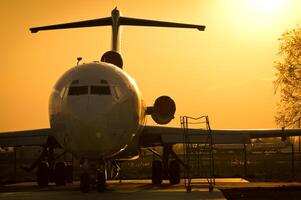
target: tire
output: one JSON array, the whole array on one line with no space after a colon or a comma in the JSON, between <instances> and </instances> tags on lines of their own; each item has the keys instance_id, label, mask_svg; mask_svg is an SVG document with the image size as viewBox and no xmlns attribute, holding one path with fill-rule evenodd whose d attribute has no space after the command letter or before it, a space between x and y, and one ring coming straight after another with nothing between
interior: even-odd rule
<instances>
[{"instance_id":1,"label":"tire","mask_svg":"<svg viewBox=\"0 0 301 200\"><path fill-rule=\"evenodd\" d=\"M37 182L40 187L43 187L48 186L49 180L49 166L47 162L41 162L38 166L37 172L36 177L37 175Z\"/></svg>"},{"instance_id":2,"label":"tire","mask_svg":"<svg viewBox=\"0 0 301 200\"><path fill-rule=\"evenodd\" d=\"M179 163L175 160L173 160L170 162L169 173L169 178L170 184L179 184L180 182L180 167Z\"/></svg>"},{"instance_id":3,"label":"tire","mask_svg":"<svg viewBox=\"0 0 301 200\"><path fill-rule=\"evenodd\" d=\"M209 192L212 192L214 189L215 188L211 185L210 184L208 188Z\"/></svg>"},{"instance_id":4,"label":"tire","mask_svg":"<svg viewBox=\"0 0 301 200\"><path fill-rule=\"evenodd\" d=\"M66 171L66 183L72 183L73 181L73 165L67 165L66 168L65 173Z\"/></svg>"},{"instance_id":5,"label":"tire","mask_svg":"<svg viewBox=\"0 0 301 200\"><path fill-rule=\"evenodd\" d=\"M103 172L98 172L97 174L97 178L96 187L98 192L104 192L106 188L106 180L105 173Z\"/></svg>"},{"instance_id":6,"label":"tire","mask_svg":"<svg viewBox=\"0 0 301 200\"><path fill-rule=\"evenodd\" d=\"M80 188L81 192L86 193L88 193L90 189L90 177L88 173L83 173L80 178Z\"/></svg>"},{"instance_id":7,"label":"tire","mask_svg":"<svg viewBox=\"0 0 301 200\"><path fill-rule=\"evenodd\" d=\"M186 192L191 192L192 191L192 187L191 186L187 186L186 188Z\"/></svg>"},{"instance_id":8,"label":"tire","mask_svg":"<svg viewBox=\"0 0 301 200\"><path fill-rule=\"evenodd\" d=\"M54 174L55 182L57 186L64 185L66 184L66 166L64 162L59 162L55 164Z\"/></svg>"},{"instance_id":9,"label":"tire","mask_svg":"<svg viewBox=\"0 0 301 200\"><path fill-rule=\"evenodd\" d=\"M163 171L162 162L158 160L156 160L152 162L152 184L159 185L162 183L163 177Z\"/></svg>"}]
</instances>

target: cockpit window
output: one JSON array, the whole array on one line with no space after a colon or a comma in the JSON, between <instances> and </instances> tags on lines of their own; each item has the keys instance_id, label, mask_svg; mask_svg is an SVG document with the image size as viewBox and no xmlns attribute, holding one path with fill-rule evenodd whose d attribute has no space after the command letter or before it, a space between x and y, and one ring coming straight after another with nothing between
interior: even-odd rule
<instances>
[{"instance_id":1,"label":"cockpit window","mask_svg":"<svg viewBox=\"0 0 301 200\"><path fill-rule=\"evenodd\" d=\"M111 91L109 86L105 85L101 85L103 86L91 86L90 94L99 95L111 95Z\"/></svg>"},{"instance_id":2,"label":"cockpit window","mask_svg":"<svg viewBox=\"0 0 301 200\"><path fill-rule=\"evenodd\" d=\"M72 86L70 88L69 87L68 96L75 95L81 95L88 94L88 86Z\"/></svg>"}]
</instances>

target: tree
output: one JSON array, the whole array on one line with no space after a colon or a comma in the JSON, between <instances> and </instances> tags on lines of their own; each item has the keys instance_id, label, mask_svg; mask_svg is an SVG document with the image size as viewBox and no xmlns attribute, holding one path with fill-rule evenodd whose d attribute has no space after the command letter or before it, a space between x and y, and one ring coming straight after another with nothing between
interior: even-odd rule
<instances>
[{"instance_id":1,"label":"tree","mask_svg":"<svg viewBox=\"0 0 301 200\"><path fill-rule=\"evenodd\" d=\"M297 28L284 32L279 39L280 43L279 48L279 54L282 58L281 61L276 63L276 67L277 71L276 75L275 86L276 92L280 91L280 101L278 105L278 111L275 118L277 125L284 127L291 127L298 126L298 123L301 118L301 28L297 26Z\"/></svg>"}]
</instances>

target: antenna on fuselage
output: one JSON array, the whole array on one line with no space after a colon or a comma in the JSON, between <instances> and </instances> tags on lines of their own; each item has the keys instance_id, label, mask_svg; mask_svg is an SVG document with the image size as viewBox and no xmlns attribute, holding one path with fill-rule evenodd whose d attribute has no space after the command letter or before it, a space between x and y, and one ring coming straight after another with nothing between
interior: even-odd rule
<instances>
[{"instance_id":1,"label":"antenna on fuselage","mask_svg":"<svg viewBox=\"0 0 301 200\"><path fill-rule=\"evenodd\" d=\"M82 59L82 57L77 57L77 65L79 65L79 63Z\"/></svg>"},{"instance_id":2,"label":"antenna on fuselage","mask_svg":"<svg viewBox=\"0 0 301 200\"><path fill-rule=\"evenodd\" d=\"M121 55L119 54L120 46L120 38L119 29L121 25L126 26L145 26L162 27L185 28L192 28L196 29L200 31L204 31L206 27L202 25L188 24L171 22L159 21L143 19L124 17L121 16L119 11L116 6L111 13L111 17L102 18L82 21L60 24L45 26L30 28L31 33L36 33L40 31L47 30L63 29L76 28L88 27L103 26L112 25L112 46L110 51L115 53L110 53L106 52L102 57L101 59L116 65L121 68L123 64L122 59L120 62ZM116 57L117 61L114 61ZM117 56L118 53L120 56ZM107 56L109 58L103 56Z\"/></svg>"}]
</instances>

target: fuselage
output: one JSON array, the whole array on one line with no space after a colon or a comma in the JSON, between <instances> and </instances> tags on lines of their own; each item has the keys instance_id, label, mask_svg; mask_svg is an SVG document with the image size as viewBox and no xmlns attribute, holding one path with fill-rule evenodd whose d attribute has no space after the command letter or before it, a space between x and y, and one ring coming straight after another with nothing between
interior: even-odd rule
<instances>
[{"instance_id":1,"label":"fuselage","mask_svg":"<svg viewBox=\"0 0 301 200\"><path fill-rule=\"evenodd\" d=\"M128 146L135 145L135 138L139 137L139 134L145 123L145 114L146 108L139 90L134 80L125 72L114 65L102 62L94 62L96 63L83 64L72 68L63 74L54 87L49 100L49 114L50 124L53 131L53 135L60 145L67 151L81 158L100 159L104 159L127 149Z\"/></svg>"}]
</instances>

